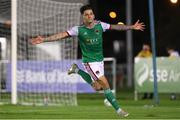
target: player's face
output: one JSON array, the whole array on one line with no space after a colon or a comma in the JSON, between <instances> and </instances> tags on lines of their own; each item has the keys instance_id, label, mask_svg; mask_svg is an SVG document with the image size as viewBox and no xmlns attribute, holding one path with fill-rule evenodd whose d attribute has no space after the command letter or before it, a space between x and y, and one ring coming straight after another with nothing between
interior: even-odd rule
<instances>
[{"instance_id":1,"label":"player's face","mask_svg":"<svg viewBox=\"0 0 180 120\"><path fill-rule=\"evenodd\" d=\"M93 22L95 17L94 14L92 10L85 10L82 16L83 16L83 19L84 23L92 23Z\"/></svg>"}]
</instances>

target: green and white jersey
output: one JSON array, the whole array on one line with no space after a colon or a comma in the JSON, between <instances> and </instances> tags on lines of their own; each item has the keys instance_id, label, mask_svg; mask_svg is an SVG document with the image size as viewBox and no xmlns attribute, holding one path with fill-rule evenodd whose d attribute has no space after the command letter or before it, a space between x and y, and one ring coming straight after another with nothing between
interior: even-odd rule
<instances>
[{"instance_id":1,"label":"green and white jersey","mask_svg":"<svg viewBox=\"0 0 180 120\"><path fill-rule=\"evenodd\" d=\"M105 23L100 21L96 21L95 24L96 25L92 28L91 29L86 27L85 25L77 26L72 27L71 29L67 31L70 36L76 36L78 37L81 50L82 54L82 59L83 63L92 62L96 62L103 61L103 40L102 35L106 30L110 29L110 24Z\"/></svg>"}]
</instances>

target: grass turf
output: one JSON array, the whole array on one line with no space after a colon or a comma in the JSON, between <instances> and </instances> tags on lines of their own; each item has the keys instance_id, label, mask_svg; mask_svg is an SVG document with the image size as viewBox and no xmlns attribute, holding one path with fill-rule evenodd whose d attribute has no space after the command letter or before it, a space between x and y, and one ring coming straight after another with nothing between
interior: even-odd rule
<instances>
[{"instance_id":1,"label":"grass turf","mask_svg":"<svg viewBox=\"0 0 180 120\"><path fill-rule=\"evenodd\" d=\"M111 107L105 107L103 104L103 99L104 99L102 94L79 94L78 97L78 102L79 106L74 107L68 106L55 107L49 106L32 106L10 105L0 105L0 119L122 119L122 117L118 116L115 112ZM180 104L179 99L173 101L169 99L169 95L160 95L160 104L158 105L153 105L153 100L144 100L134 101L132 92L122 92L124 93L119 93L117 94L117 98L123 109L124 109L130 113L130 114L127 119L180 119Z\"/></svg>"}]
</instances>

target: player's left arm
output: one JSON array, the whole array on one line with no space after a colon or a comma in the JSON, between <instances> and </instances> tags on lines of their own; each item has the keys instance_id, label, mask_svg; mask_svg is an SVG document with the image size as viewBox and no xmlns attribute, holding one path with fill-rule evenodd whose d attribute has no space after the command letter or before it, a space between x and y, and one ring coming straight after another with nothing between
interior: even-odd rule
<instances>
[{"instance_id":1,"label":"player's left arm","mask_svg":"<svg viewBox=\"0 0 180 120\"><path fill-rule=\"evenodd\" d=\"M135 24L131 25L118 24L116 25L111 25L110 30L137 30L144 31L145 27L144 23L143 22L139 22L139 19Z\"/></svg>"}]
</instances>

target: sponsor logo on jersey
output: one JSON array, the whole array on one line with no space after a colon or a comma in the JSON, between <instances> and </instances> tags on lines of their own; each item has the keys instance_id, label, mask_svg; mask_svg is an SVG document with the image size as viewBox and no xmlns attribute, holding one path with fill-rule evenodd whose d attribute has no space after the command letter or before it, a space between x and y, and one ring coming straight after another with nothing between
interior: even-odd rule
<instances>
[{"instance_id":1,"label":"sponsor logo on jersey","mask_svg":"<svg viewBox=\"0 0 180 120\"><path fill-rule=\"evenodd\" d=\"M98 43L98 39L96 38L94 39L86 39L86 43L91 44L97 44Z\"/></svg>"}]
</instances>

